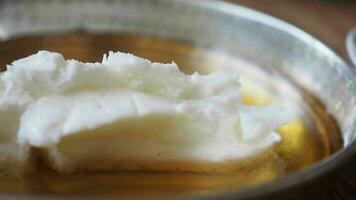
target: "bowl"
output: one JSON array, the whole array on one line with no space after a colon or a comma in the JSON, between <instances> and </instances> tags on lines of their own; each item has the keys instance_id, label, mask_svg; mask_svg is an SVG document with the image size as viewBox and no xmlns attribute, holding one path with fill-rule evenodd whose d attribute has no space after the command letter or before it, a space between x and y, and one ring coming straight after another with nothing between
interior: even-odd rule
<instances>
[{"instance_id":1,"label":"bowl","mask_svg":"<svg viewBox=\"0 0 356 200\"><path fill-rule=\"evenodd\" d=\"M87 198L91 196L102 199L101 193L108 199L120 197L132 197L130 193L141 193L140 198L160 198L158 194L165 193L170 194L161 198L206 199L300 199L310 184L335 170L356 154L356 72L346 62L320 41L294 26L275 18L244 7L219 1L190 1L186 0L168 1L164 0L130 1L126 0L110 1L52 1L38 0L32 1L0 2L0 65L4 66L14 60L31 54L42 49L56 51L64 54L66 58L73 58L85 61L99 61L101 55L109 50L117 50L134 53L155 61L166 62L175 61L187 74L197 71L201 73L223 70L237 70L241 73L242 91L246 97L245 102L254 104L275 103L283 105L293 112L298 119L289 127L284 127L280 131L287 139L278 148L289 152L281 155L287 160L287 174L278 178L268 170L262 168L260 178L253 179L244 177L177 174L173 176L165 174L153 175L139 175L130 172L112 175L103 173L93 176L75 175L59 176L50 171L41 172L40 178L31 176L26 178L25 182L2 179L7 184L0 184L0 197L11 199L60 199ZM172 197L172 193L180 195Z\"/></svg>"}]
</instances>

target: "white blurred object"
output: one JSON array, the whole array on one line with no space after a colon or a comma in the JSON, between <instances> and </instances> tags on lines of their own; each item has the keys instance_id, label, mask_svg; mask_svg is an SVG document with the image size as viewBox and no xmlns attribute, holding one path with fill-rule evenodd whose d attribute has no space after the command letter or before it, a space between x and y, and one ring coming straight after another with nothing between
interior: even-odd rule
<instances>
[{"instance_id":1,"label":"white blurred object","mask_svg":"<svg viewBox=\"0 0 356 200\"><path fill-rule=\"evenodd\" d=\"M347 34L346 41L346 48L350 59L354 67L356 67L356 27L355 27Z\"/></svg>"}]
</instances>

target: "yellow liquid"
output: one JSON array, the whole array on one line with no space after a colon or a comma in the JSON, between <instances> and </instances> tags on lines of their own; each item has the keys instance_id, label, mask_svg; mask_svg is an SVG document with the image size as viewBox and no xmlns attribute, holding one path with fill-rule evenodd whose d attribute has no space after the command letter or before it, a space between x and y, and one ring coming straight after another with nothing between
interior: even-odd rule
<instances>
[{"instance_id":1,"label":"yellow liquid","mask_svg":"<svg viewBox=\"0 0 356 200\"><path fill-rule=\"evenodd\" d=\"M242 166L237 172L232 174L172 172L136 172L132 171L68 174L59 174L41 164L40 169L22 178L4 177L0 179L0 192L14 192L32 194L40 194L121 197L146 197L212 194L237 189L267 182L289 173L309 166L321 159L325 158L341 147L342 143L338 128L332 117L328 115L323 106L313 96L289 83L282 78L271 77L259 68L233 57L216 52L206 51L183 42L148 37L103 35L60 35L56 36L31 37L0 43L0 66L4 67L12 61L29 55L40 50L48 50L62 53L68 59L76 59L82 61L95 62L101 60L103 54L109 51L118 51L129 52L148 59L159 62L176 62L187 74L197 71L204 74L214 71L233 68L241 73L242 90L245 104L258 105L272 103L282 104L294 111L296 117L294 121L278 130L284 139L273 148L273 152L267 152L258 162L251 162Z\"/></svg>"}]
</instances>

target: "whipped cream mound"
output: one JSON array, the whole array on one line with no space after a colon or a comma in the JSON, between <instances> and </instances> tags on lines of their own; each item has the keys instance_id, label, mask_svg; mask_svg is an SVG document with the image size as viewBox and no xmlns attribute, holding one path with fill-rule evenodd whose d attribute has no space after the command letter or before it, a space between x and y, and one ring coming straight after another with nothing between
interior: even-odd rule
<instances>
[{"instance_id":1,"label":"whipped cream mound","mask_svg":"<svg viewBox=\"0 0 356 200\"><path fill-rule=\"evenodd\" d=\"M61 54L41 51L36 54L13 62L1 75L0 90L0 137L1 141L0 148L1 162L16 160L20 165L27 162L30 148L35 147L41 149L54 168L60 171L133 169L140 168L160 170L190 170L170 165L152 165L152 163L180 163L184 162L211 163L231 162L255 156L268 149L282 139L274 130L292 119L290 115L284 108L276 105L258 106L247 106L242 104L237 73L220 72L202 76L197 73L188 76L180 71L175 63L168 64L152 63L145 59L130 54L109 52L108 56L104 55L102 63L83 63L73 60L65 60Z\"/></svg>"}]
</instances>

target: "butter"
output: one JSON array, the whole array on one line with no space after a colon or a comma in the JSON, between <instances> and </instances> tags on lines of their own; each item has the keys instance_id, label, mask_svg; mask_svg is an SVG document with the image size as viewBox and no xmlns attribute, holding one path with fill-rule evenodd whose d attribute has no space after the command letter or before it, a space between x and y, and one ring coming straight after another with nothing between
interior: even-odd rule
<instances>
[{"instance_id":1,"label":"butter","mask_svg":"<svg viewBox=\"0 0 356 200\"><path fill-rule=\"evenodd\" d=\"M220 72L207 75L186 75L178 70L176 63L166 64L154 63L130 54L110 52L101 63L83 63L73 60L65 60L61 54L41 51L36 54L12 63L5 72L1 74L0 123L2 129L1 138L6 138L6 143L0 145L0 154L16 159L21 163L26 163L30 147L36 147L44 151L53 168L59 171L92 170L112 170L130 168L143 168L159 170L181 169L175 166L159 167L144 166L149 162L179 162L216 163L236 161L257 155L270 148L282 138L274 130L292 119L290 115L284 108L276 105L258 106L247 106L242 104L239 89L238 75L234 73ZM133 167L122 167L121 162L139 163ZM11 151L6 150L6 145L11 146Z\"/></svg>"}]
</instances>

